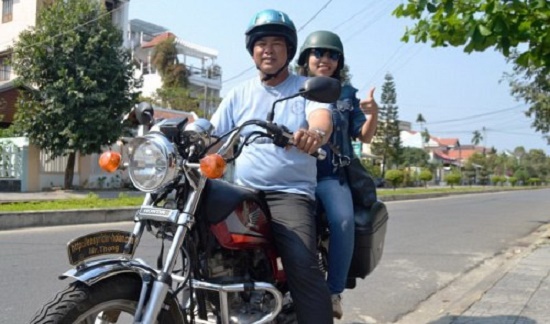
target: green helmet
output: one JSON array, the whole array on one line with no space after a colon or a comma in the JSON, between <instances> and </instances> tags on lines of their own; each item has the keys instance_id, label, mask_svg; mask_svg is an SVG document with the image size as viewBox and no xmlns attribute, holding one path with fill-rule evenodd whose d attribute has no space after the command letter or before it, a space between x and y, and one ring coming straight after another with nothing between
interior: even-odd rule
<instances>
[{"instance_id":1,"label":"green helmet","mask_svg":"<svg viewBox=\"0 0 550 324\"><path fill-rule=\"evenodd\" d=\"M307 55L309 54L309 50L315 48L320 48L334 50L340 53L340 57L338 65L338 69L342 68L344 64L344 54L343 45L338 35L332 32L328 31L316 31L308 35L301 48L298 59L298 66L305 66L307 63Z\"/></svg>"}]
</instances>

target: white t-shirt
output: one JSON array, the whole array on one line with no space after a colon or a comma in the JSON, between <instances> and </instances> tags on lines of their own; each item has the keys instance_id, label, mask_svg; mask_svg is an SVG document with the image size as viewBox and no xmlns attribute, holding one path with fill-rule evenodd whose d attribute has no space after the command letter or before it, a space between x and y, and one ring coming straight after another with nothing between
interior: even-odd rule
<instances>
[{"instance_id":1,"label":"white t-shirt","mask_svg":"<svg viewBox=\"0 0 550 324\"><path fill-rule=\"evenodd\" d=\"M287 149L278 147L266 139L260 139L244 147L242 153L236 161L235 183L249 187L269 191L280 191L292 193L305 194L314 199L314 194L316 183L316 159L294 147ZM278 85L273 87L262 84L258 76L232 89L224 98L211 120L215 128L214 133L219 136L251 119L257 119L266 120L274 101L295 94L300 89L307 78L291 74L285 81ZM276 104L274 123L286 126L292 133L301 128L308 129L307 116L313 111L319 109L330 109L330 105L311 101L300 96ZM246 135L258 128L252 126L247 126L240 135Z\"/></svg>"}]
</instances>

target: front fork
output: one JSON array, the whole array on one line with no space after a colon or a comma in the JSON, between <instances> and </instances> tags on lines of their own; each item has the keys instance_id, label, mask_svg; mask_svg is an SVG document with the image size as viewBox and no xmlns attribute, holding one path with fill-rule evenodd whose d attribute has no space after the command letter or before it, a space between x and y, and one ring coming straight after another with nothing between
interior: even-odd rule
<instances>
[{"instance_id":1,"label":"front fork","mask_svg":"<svg viewBox=\"0 0 550 324\"><path fill-rule=\"evenodd\" d=\"M153 282L149 299L145 305L143 315L140 321L135 322L150 323L155 323L168 292L172 285L172 274L177 257L178 251L182 245L188 229L185 225L178 225L173 242L167 255L166 262L161 271ZM140 299L140 305L143 305L145 294L142 293L142 297Z\"/></svg>"},{"instance_id":2,"label":"front fork","mask_svg":"<svg viewBox=\"0 0 550 324\"><path fill-rule=\"evenodd\" d=\"M147 304L143 299L146 294L142 293L138 308L143 310L143 315L139 319L140 313L136 313L136 323L155 323L163 304L169 290L172 286L172 275L180 249L184 242L187 233L194 223L194 217L202 191L206 182L206 178L200 176L198 186L190 193L183 211L179 216L177 222L177 228L171 245L166 257L163 268L158 274L152 285L150 294Z\"/></svg>"}]
</instances>

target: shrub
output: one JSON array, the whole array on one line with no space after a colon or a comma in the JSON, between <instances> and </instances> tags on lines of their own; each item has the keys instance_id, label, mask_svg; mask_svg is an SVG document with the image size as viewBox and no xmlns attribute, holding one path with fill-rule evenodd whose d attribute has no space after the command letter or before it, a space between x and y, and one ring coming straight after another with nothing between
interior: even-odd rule
<instances>
[{"instance_id":1,"label":"shrub","mask_svg":"<svg viewBox=\"0 0 550 324\"><path fill-rule=\"evenodd\" d=\"M424 169L420 172L419 179L422 180L424 182L424 186L427 187L427 182L432 180L433 178L433 174L430 170L426 169Z\"/></svg>"},{"instance_id":2,"label":"shrub","mask_svg":"<svg viewBox=\"0 0 550 324\"><path fill-rule=\"evenodd\" d=\"M450 188L454 188L454 184L455 185L459 184L462 178L461 174L455 171L453 171L453 172L447 175L446 175L444 180L452 187Z\"/></svg>"},{"instance_id":3,"label":"shrub","mask_svg":"<svg viewBox=\"0 0 550 324\"><path fill-rule=\"evenodd\" d=\"M404 178L404 174L403 171L399 170L388 170L385 175L385 180L390 183L394 189L400 184L403 183Z\"/></svg>"}]
</instances>

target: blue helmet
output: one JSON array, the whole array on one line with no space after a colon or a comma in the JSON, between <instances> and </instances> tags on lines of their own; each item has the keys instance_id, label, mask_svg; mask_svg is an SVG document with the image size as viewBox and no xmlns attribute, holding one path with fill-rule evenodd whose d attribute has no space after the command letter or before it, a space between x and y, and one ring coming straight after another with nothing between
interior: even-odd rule
<instances>
[{"instance_id":1,"label":"blue helmet","mask_svg":"<svg viewBox=\"0 0 550 324\"><path fill-rule=\"evenodd\" d=\"M255 43L259 38L267 36L280 36L286 38L287 45L288 61L292 60L297 50L297 32L294 24L287 14L281 11L271 9L267 9L259 12L253 16L245 33L246 37L246 47L251 56L253 53L253 48Z\"/></svg>"}]
</instances>

